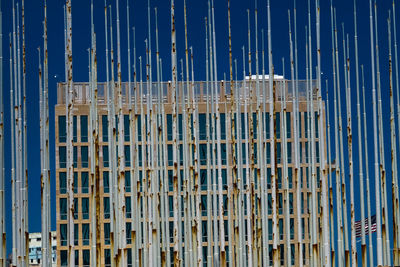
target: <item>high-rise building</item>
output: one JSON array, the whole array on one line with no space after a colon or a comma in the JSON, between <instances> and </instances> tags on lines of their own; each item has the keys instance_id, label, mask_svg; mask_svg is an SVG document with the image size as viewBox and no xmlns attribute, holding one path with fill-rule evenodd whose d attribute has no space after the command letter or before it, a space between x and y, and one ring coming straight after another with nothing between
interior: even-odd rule
<instances>
[{"instance_id":1,"label":"high-rise building","mask_svg":"<svg viewBox=\"0 0 400 267\"><path fill-rule=\"evenodd\" d=\"M32 267L36 266L38 267L42 266L42 234L39 232L35 233L29 233L29 261L28 265ZM57 266L56 251L57 238L56 237L56 231L52 231L51 234L51 243L52 253L51 251L52 257L52 266Z\"/></svg>"},{"instance_id":2,"label":"high-rise building","mask_svg":"<svg viewBox=\"0 0 400 267\"><path fill-rule=\"evenodd\" d=\"M111 266L113 250L113 239L120 233L113 233L113 216L118 216L124 226L120 230L126 243L124 252L129 266L137 266L132 257L135 242L142 266L151 256L155 262L163 260L174 263L174 240L180 241L179 256L184 261L201 250L203 264L213 259L214 253L220 255L220 248L214 247L220 227L219 194L223 196L223 219L226 261L242 257L248 259L251 252L254 259L261 258L262 244L262 220L266 221L269 243L269 262L273 260L273 237L277 237L280 262L284 264L289 257L289 265L299 266L299 248L303 255L303 263L308 266L312 248L311 238L312 196L316 196L317 224L320 225L320 148L327 144L319 144L319 134L326 135L326 129L319 129L318 119L322 119L325 125L324 102L322 113L318 113L318 101L313 88L312 101L307 101L307 84L304 80L297 83L298 98L299 178L299 189L296 182L294 116L292 82L275 75L274 88L274 122L270 124L268 75L264 82L261 77L257 88L254 76L244 81L234 81L234 105L231 109L230 82L218 81L218 89L211 83L200 82L190 83L178 83L177 98L172 100L171 83L153 83L153 109L146 109L149 98L146 83L132 85L133 133L132 137L127 93L128 83L122 83L123 117L123 124L124 132L124 142L115 142L117 150L124 149L124 189L118 196L124 196L123 216L113 215L113 193L119 190L111 175L113 163L110 142L112 138L118 139L118 129L109 131L113 121L109 118L110 101L107 103L107 86L103 83L98 85L98 105L97 110L98 132L98 193L96 197L100 244L101 266ZM92 189L91 174L90 139L90 87L88 83L74 83L73 131L74 251L75 265L90 266ZM63 267L68 261L68 222L67 161L66 90L64 82L58 85L58 102L55 108L56 141L57 261ZM271 177L271 158L275 158L275 165L277 193L276 205L278 232L273 233L273 181ZM173 110L177 99L177 165L174 166ZM196 251L196 231L201 231L201 249ZM265 186L265 212L261 211L263 186ZM178 187L174 187L174 170L175 166L177 171ZM274 157L271 157L271 140L275 140ZM174 216L179 216L182 224L174 225ZM197 203L200 211L200 221L197 229ZM160 243L150 245L147 241L153 238ZM136 222L142 230L133 234ZM156 246L156 254L148 250L151 245ZM179 228L178 237L174 237L174 227ZM219 95L217 110L215 94L217 90ZM245 246L249 244L251 235L252 251ZM311 167L312 157L315 161L315 171ZM193 87L195 106L191 104ZM180 194L178 201L174 201L174 194ZM298 228L302 231L300 245ZM219 160L221 164L221 175L218 170ZM236 115L240 104L240 118ZM319 230L315 236L319 241L320 235ZM191 251L185 250L184 246L190 246ZM231 150L232 139L236 144ZM210 255L209 244L214 252ZM274 125L273 136L270 125ZM118 165L119 157L113 162ZM313 185L313 175L317 182ZM158 97L161 91L164 97ZM301 194L297 199L297 190Z\"/></svg>"}]
</instances>

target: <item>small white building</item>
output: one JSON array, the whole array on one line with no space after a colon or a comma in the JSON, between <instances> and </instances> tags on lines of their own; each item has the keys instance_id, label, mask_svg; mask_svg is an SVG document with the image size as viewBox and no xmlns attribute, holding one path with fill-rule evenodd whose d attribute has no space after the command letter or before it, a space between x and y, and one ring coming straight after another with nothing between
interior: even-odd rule
<instances>
[{"instance_id":1,"label":"small white building","mask_svg":"<svg viewBox=\"0 0 400 267\"><path fill-rule=\"evenodd\" d=\"M42 253L41 249L42 243L42 237L40 232L36 233L30 233L29 236L29 266L41 266L42 258ZM56 231L52 231L51 233L52 239L51 243L52 247L52 266L55 267L57 263L56 256L56 246L57 242L56 237Z\"/></svg>"}]
</instances>

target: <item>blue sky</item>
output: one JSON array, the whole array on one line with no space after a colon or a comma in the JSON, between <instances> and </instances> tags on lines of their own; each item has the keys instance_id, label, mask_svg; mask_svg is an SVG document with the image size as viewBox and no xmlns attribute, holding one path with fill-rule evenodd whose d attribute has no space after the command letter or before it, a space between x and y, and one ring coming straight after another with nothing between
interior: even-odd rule
<instances>
[{"instance_id":1,"label":"blue sky","mask_svg":"<svg viewBox=\"0 0 400 267\"><path fill-rule=\"evenodd\" d=\"M40 231L40 176L38 78L38 58L37 47L43 47L42 31L43 11L43 1L26 1L25 12L26 22L27 86L28 142L29 189L29 231L34 232ZM64 0L48 1L49 88L50 120L50 141L52 189L52 225L55 230L55 208L54 111L56 100L56 83L64 80L64 35L63 10ZM76 1L72 1L73 26L73 70L74 81L87 81L88 56L87 49L90 45L90 0ZM10 162L9 97L9 71L8 34L12 29L12 0L2 1L3 23L4 88L6 145L5 157L6 169L6 186L7 246L11 249L11 213ZM392 0L383 0L378 2L378 24L385 137L386 161L387 172L390 180L390 150L388 60L387 23L388 10L392 7ZM207 14L207 0L195 1L188 0L188 43L194 48L195 80L205 80L205 41L204 18ZM271 0L272 39L273 59L276 73L282 74L281 58L285 56L285 62L289 61L288 8L293 12L293 0L281 1ZM239 79L241 75L242 65L241 46L247 46L247 9L251 9L252 51L255 52L254 17L254 1L231 0L231 8L233 57L238 59ZM169 80L171 75L170 66L170 1L160 0L151 0L152 50L155 51L154 7L158 7L159 21L160 55L163 60L163 80ZM367 108L371 106L371 84L369 20L369 1L358 0L359 61L365 66ZM215 10L217 43L218 78L223 79L225 73L229 75L227 0L216 0ZM321 1L321 34L322 80L329 79L329 87L333 89L332 80L330 9L329 1ZM131 27L136 26L136 38L137 56L145 56L145 45L144 41L147 37L147 0L129 0ZM105 82L104 2L96 0L94 5L95 29L97 35L98 65L98 79ZM355 73L354 50L353 1L345 0L333 0L337 9L338 27L343 21L345 30L350 35L351 73ZM307 0L297 0L297 20L299 64L299 79L305 79L305 27L307 23ZM122 76L123 80L127 80L126 0L120 0ZM184 56L183 0L176 0L176 16L178 60ZM353 104L352 109L353 114L354 166L354 174L358 173L358 149L357 144L355 75L351 79ZM258 2L259 24L259 46L261 50L261 28L267 29L266 0ZM315 22L315 8L312 0L311 14L313 29L313 63L316 64ZM368 142L371 166L373 149L372 142ZM115 1L106 1L113 6L113 18L116 18ZM342 110L345 115L344 89L342 90ZM372 140L372 125L368 124L369 139ZM331 102L331 127L333 127L333 106ZM290 75L290 65L286 64L285 73ZM340 71L343 79L343 63L341 59ZM372 111L368 109L368 120L372 119ZM341 52L341 28L338 34ZM356 176L354 188L358 188L358 176ZM114 20L114 33L116 33L116 24ZM333 100L333 91L329 97ZM357 220L361 216L357 212ZM373 181L371 168L370 177ZM359 199L358 192L355 199Z\"/></svg>"}]
</instances>

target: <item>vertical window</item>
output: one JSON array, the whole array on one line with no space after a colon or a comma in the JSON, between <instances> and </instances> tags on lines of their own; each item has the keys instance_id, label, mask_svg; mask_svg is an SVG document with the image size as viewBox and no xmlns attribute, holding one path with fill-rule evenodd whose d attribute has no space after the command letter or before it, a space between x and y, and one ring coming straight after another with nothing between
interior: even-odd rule
<instances>
[{"instance_id":1,"label":"vertical window","mask_svg":"<svg viewBox=\"0 0 400 267\"><path fill-rule=\"evenodd\" d=\"M82 251L83 253L83 266L85 267L89 267L90 265L90 250L84 250Z\"/></svg>"},{"instance_id":2,"label":"vertical window","mask_svg":"<svg viewBox=\"0 0 400 267\"><path fill-rule=\"evenodd\" d=\"M141 119L141 115L138 115L137 118L137 133L138 141L142 141L142 136L141 129L142 131ZM172 123L171 121L171 126L170 126L172 130ZM170 135L172 136L172 134ZM172 139L172 137L170 138Z\"/></svg>"},{"instance_id":3,"label":"vertical window","mask_svg":"<svg viewBox=\"0 0 400 267\"><path fill-rule=\"evenodd\" d=\"M105 267L111 267L111 253L110 249L105 249L104 251L105 263Z\"/></svg>"},{"instance_id":4,"label":"vertical window","mask_svg":"<svg viewBox=\"0 0 400 267\"><path fill-rule=\"evenodd\" d=\"M289 186L288 184L289 189L292 189L293 187L293 168L289 167L291 168L288 168L288 176Z\"/></svg>"},{"instance_id":5,"label":"vertical window","mask_svg":"<svg viewBox=\"0 0 400 267\"><path fill-rule=\"evenodd\" d=\"M199 139L202 140L206 140L207 135L206 130L206 114L202 113L200 114L199 115Z\"/></svg>"},{"instance_id":6,"label":"vertical window","mask_svg":"<svg viewBox=\"0 0 400 267\"><path fill-rule=\"evenodd\" d=\"M124 139L125 141L129 141L130 139L130 120L129 115L124 115Z\"/></svg>"},{"instance_id":7,"label":"vertical window","mask_svg":"<svg viewBox=\"0 0 400 267\"><path fill-rule=\"evenodd\" d=\"M83 198L81 199L82 209L82 219L89 219L89 199L87 198Z\"/></svg>"},{"instance_id":8,"label":"vertical window","mask_svg":"<svg viewBox=\"0 0 400 267\"><path fill-rule=\"evenodd\" d=\"M61 198L59 199L60 205L60 220L66 220L67 218L67 199L65 198Z\"/></svg>"},{"instance_id":9,"label":"vertical window","mask_svg":"<svg viewBox=\"0 0 400 267\"><path fill-rule=\"evenodd\" d=\"M130 147L129 145L125 145L124 147L124 151L125 165L126 167L130 167L131 166L130 161Z\"/></svg>"},{"instance_id":10,"label":"vertical window","mask_svg":"<svg viewBox=\"0 0 400 267\"><path fill-rule=\"evenodd\" d=\"M132 238L131 231L132 231L131 222L127 222L126 225L126 240L127 244L131 244L132 243L132 239L131 236Z\"/></svg>"},{"instance_id":11,"label":"vertical window","mask_svg":"<svg viewBox=\"0 0 400 267\"><path fill-rule=\"evenodd\" d=\"M224 143L222 144L221 145L221 155L222 165L226 165L226 159L227 161L226 152L226 144Z\"/></svg>"},{"instance_id":12,"label":"vertical window","mask_svg":"<svg viewBox=\"0 0 400 267\"><path fill-rule=\"evenodd\" d=\"M61 266L68 266L68 251L66 250L61 250L60 253L60 258Z\"/></svg>"},{"instance_id":13,"label":"vertical window","mask_svg":"<svg viewBox=\"0 0 400 267\"><path fill-rule=\"evenodd\" d=\"M275 125L276 129L276 136L279 140L280 136L281 125L280 120L281 122L280 112L276 112L275 119L276 127Z\"/></svg>"},{"instance_id":14,"label":"vertical window","mask_svg":"<svg viewBox=\"0 0 400 267\"><path fill-rule=\"evenodd\" d=\"M104 219L109 219L110 217L110 202L109 197L104 197L103 200L104 215Z\"/></svg>"},{"instance_id":15,"label":"vertical window","mask_svg":"<svg viewBox=\"0 0 400 267\"><path fill-rule=\"evenodd\" d=\"M103 142L108 142L108 119L107 115L102 115L102 134Z\"/></svg>"},{"instance_id":16,"label":"vertical window","mask_svg":"<svg viewBox=\"0 0 400 267\"><path fill-rule=\"evenodd\" d=\"M67 224L60 224L60 240L61 246L67 246Z\"/></svg>"},{"instance_id":17,"label":"vertical window","mask_svg":"<svg viewBox=\"0 0 400 267\"><path fill-rule=\"evenodd\" d=\"M78 245L79 243L79 224L74 224L74 245ZM75 263L76 265L76 262ZM78 263L79 265L79 262Z\"/></svg>"},{"instance_id":18,"label":"vertical window","mask_svg":"<svg viewBox=\"0 0 400 267\"><path fill-rule=\"evenodd\" d=\"M167 147L168 151L168 166L172 166L173 164L173 149L172 145L168 145ZM200 162L201 160L201 154L200 156Z\"/></svg>"},{"instance_id":19,"label":"vertical window","mask_svg":"<svg viewBox=\"0 0 400 267\"><path fill-rule=\"evenodd\" d=\"M221 139L224 140L226 139L226 118L225 113L221 113L220 115L220 119L221 133Z\"/></svg>"},{"instance_id":20,"label":"vertical window","mask_svg":"<svg viewBox=\"0 0 400 267\"><path fill-rule=\"evenodd\" d=\"M290 239L293 240L294 238L294 219L292 218L290 218Z\"/></svg>"},{"instance_id":21,"label":"vertical window","mask_svg":"<svg viewBox=\"0 0 400 267\"><path fill-rule=\"evenodd\" d=\"M58 116L58 128L59 142L61 143L65 143L66 141L66 116L64 115L62 116Z\"/></svg>"},{"instance_id":22,"label":"vertical window","mask_svg":"<svg viewBox=\"0 0 400 267\"><path fill-rule=\"evenodd\" d=\"M284 229L283 225L284 227L283 223L283 219L279 219L279 236L280 240L283 240L284 236L284 231L282 230Z\"/></svg>"},{"instance_id":23,"label":"vertical window","mask_svg":"<svg viewBox=\"0 0 400 267\"><path fill-rule=\"evenodd\" d=\"M110 223L104 223L104 241L106 245L109 245L110 243Z\"/></svg>"},{"instance_id":24,"label":"vertical window","mask_svg":"<svg viewBox=\"0 0 400 267\"><path fill-rule=\"evenodd\" d=\"M130 191L131 193L131 172L129 171L125 171L125 191L129 193Z\"/></svg>"},{"instance_id":25,"label":"vertical window","mask_svg":"<svg viewBox=\"0 0 400 267\"><path fill-rule=\"evenodd\" d=\"M206 216L207 214L207 195L201 195L201 214L202 216Z\"/></svg>"},{"instance_id":26,"label":"vertical window","mask_svg":"<svg viewBox=\"0 0 400 267\"><path fill-rule=\"evenodd\" d=\"M59 186L60 194L65 194L67 191L66 173L67 172L60 172L59 175Z\"/></svg>"},{"instance_id":27,"label":"vertical window","mask_svg":"<svg viewBox=\"0 0 400 267\"><path fill-rule=\"evenodd\" d=\"M315 138L319 138L319 134L318 121L318 112L315 112L314 116L315 120L314 118L315 126Z\"/></svg>"},{"instance_id":28,"label":"vertical window","mask_svg":"<svg viewBox=\"0 0 400 267\"><path fill-rule=\"evenodd\" d=\"M286 114L286 124L287 138L291 138L291 114L292 113L288 112Z\"/></svg>"},{"instance_id":29,"label":"vertical window","mask_svg":"<svg viewBox=\"0 0 400 267\"><path fill-rule=\"evenodd\" d=\"M82 224L82 245L89 245L89 224L85 223L86 224Z\"/></svg>"},{"instance_id":30,"label":"vertical window","mask_svg":"<svg viewBox=\"0 0 400 267\"><path fill-rule=\"evenodd\" d=\"M109 153L108 146L103 146L103 167L109 167Z\"/></svg>"},{"instance_id":31,"label":"vertical window","mask_svg":"<svg viewBox=\"0 0 400 267\"><path fill-rule=\"evenodd\" d=\"M88 142L88 116L86 115L81 115L80 118L80 124L81 138L81 142Z\"/></svg>"},{"instance_id":32,"label":"vertical window","mask_svg":"<svg viewBox=\"0 0 400 267\"><path fill-rule=\"evenodd\" d=\"M171 114L167 114L167 140L170 141L173 139L172 127L173 127L172 115Z\"/></svg>"},{"instance_id":33,"label":"vertical window","mask_svg":"<svg viewBox=\"0 0 400 267\"><path fill-rule=\"evenodd\" d=\"M270 120L269 113L264 113L265 119L265 124L266 134L266 138L269 139L270 137Z\"/></svg>"},{"instance_id":34,"label":"vertical window","mask_svg":"<svg viewBox=\"0 0 400 267\"><path fill-rule=\"evenodd\" d=\"M287 142L287 159L289 164L292 163L292 144L291 142Z\"/></svg>"},{"instance_id":35,"label":"vertical window","mask_svg":"<svg viewBox=\"0 0 400 267\"><path fill-rule=\"evenodd\" d=\"M75 168L79 167L77 166L78 158L78 148L79 147L75 146L73 148L73 167Z\"/></svg>"},{"instance_id":36,"label":"vertical window","mask_svg":"<svg viewBox=\"0 0 400 267\"><path fill-rule=\"evenodd\" d=\"M104 171L103 174L103 192L105 193L109 193L109 173L108 171Z\"/></svg>"},{"instance_id":37,"label":"vertical window","mask_svg":"<svg viewBox=\"0 0 400 267\"><path fill-rule=\"evenodd\" d=\"M64 146L60 146L59 149L59 167L62 168L66 168L66 147Z\"/></svg>"},{"instance_id":38,"label":"vertical window","mask_svg":"<svg viewBox=\"0 0 400 267\"><path fill-rule=\"evenodd\" d=\"M74 214L73 212L74 216L74 219L78 219L79 206L78 203L78 198L74 198Z\"/></svg>"},{"instance_id":39,"label":"vertical window","mask_svg":"<svg viewBox=\"0 0 400 267\"><path fill-rule=\"evenodd\" d=\"M75 250L75 266L79 266L79 250Z\"/></svg>"},{"instance_id":40,"label":"vertical window","mask_svg":"<svg viewBox=\"0 0 400 267\"><path fill-rule=\"evenodd\" d=\"M82 146L81 149L81 162L82 168L88 168L88 147L86 146Z\"/></svg>"},{"instance_id":41,"label":"vertical window","mask_svg":"<svg viewBox=\"0 0 400 267\"><path fill-rule=\"evenodd\" d=\"M131 218L131 197L125 197L126 214L126 218Z\"/></svg>"},{"instance_id":42,"label":"vertical window","mask_svg":"<svg viewBox=\"0 0 400 267\"><path fill-rule=\"evenodd\" d=\"M278 164L281 163L282 154L281 149L281 143L279 142L276 143L277 153L276 151L277 157L277 162Z\"/></svg>"},{"instance_id":43,"label":"vertical window","mask_svg":"<svg viewBox=\"0 0 400 267\"><path fill-rule=\"evenodd\" d=\"M77 116L73 116L73 142L77 142Z\"/></svg>"},{"instance_id":44,"label":"vertical window","mask_svg":"<svg viewBox=\"0 0 400 267\"><path fill-rule=\"evenodd\" d=\"M81 175L81 193L89 193L89 176L88 172L82 172Z\"/></svg>"},{"instance_id":45,"label":"vertical window","mask_svg":"<svg viewBox=\"0 0 400 267\"><path fill-rule=\"evenodd\" d=\"M78 194L78 172L74 172L74 176L73 187L75 195L77 192Z\"/></svg>"},{"instance_id":46,"label":"vertical window","mask_svg":"<svg viewBox=\"0 0 400 267\"><path fill-rule=\"evenodd\" d=\"M205 169L200 169L200 176L201 186L201 190L207 190L207 170Z\"/></svg>"},{"instance_id":47,"label":"vertical window","mask_svg":"<svg viewBox=\"0 0 400 267\"><path fill-rule=\"evenodd\" d=\"M257 113L254 112L253 115L253 138L256 139L257 139Z\"/></svg>"},{"instance_id":48,"label":"vertical window","mask_svg":"<svg viewBox=\"0 0 400 267\"><path fill-rule=\"evenodd\" d=\"M320 153L319 142L317 141L315 145L316 157L316 162L319 163L320 161Z\"/></svg>"},{"instance_id":49,"label":"vertical window","mask_svg":"<svg viewBox=\"0 0 400 267\"><path fill-rule=\"evenodd\" d=\"M207 144L200 144L200 165L206 165L207 163Z\"/></svg>"},{"instance_id":50,"label":"vertical window","mask_svg":"<svg viewBox=\"0 0 400 267\"><path fill-rule=\"evenodd\" d=\"M267 152L266 150L267 156L266 156L267 158L267 164L270 164L271 162L271 144L269 141L267 144Z\"/></svg>"},{"instance_id":51,"label":"vertical window","mask_svg":"<svg viewBox=\"0 0 400 267\"><path fill-rule=\"evenodd\" d=\"M172 170L168 170L168 185L169 187L168 189L171 193L173 190L173 172Z\"/></svg>"}]
</instances>

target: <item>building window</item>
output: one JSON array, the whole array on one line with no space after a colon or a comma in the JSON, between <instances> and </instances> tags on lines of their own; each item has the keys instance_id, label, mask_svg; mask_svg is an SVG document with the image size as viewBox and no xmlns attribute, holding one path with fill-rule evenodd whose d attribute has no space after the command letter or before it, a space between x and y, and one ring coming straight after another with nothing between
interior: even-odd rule
<instances>
[{"instance_id":1,"label":"building window","mask_svg":"<svg viewBox=\"0 0 400 267\"><path fill-rule=\"evenodd\" d=\"M78 213L79 209L78 198L74 198L74 219L78 219Z\"/></svg>"},{"instance_id":2,"label":"building window","mask_svg":"<svg viewBox=\"0 0 400 267\"><path fill-rule=\"evenodd\" d=\"M82 168L88 168L88 147L86 146L82 146L81 149L81 162Z\"/></svg>"},{"instance_id":3,"label":"building window","mask_svg":"<svg viewBox=\"0 0 400 267\"><path fill-rule=\"evenodd\" d=\"M124 115L124 139L125 141L129 141L130 137L130 122L129 115Z\"/></svg>"},{"instance_id":4,"label":"building window","mask_svg":"<svg viewBox=\"0 0 400 267\"><path fill-rule=\"evenodd\" d=\"M79 243L79 224L74 224L74 245L78 245Z\"/></svg>"},{"instance_id":5,"label":"building window","mask_svg":"<svg viewBox=\"0 0 400 267\"><path fill-rule=\"evenodd\" d=\"M138 141L142 141L142 134L141 132L142 130L141 115L138 115L137 118L137 135ZM172 128L172 123L171 126Z\"/></svg>"},{"instance_id":6,"label":"building window","mask_svg":"<svg viewBox=\"0 0 400 267\"><path fill-rule=\"evenodd\" d=\"M88 142L88 116L86 115L81 115L80 118L80 128L81 138L81 142Z\"/></svg>"},{"instance_id":7,"label":"building window","mask_svg":"<svg viewBox=\"0 0 400 267\"><path fill-rule=\"evenodd\" d=\"M83 266L85 267L89 267L90 265L90 250L84 250L82 251L83 253Z\"/></svg>"},{"instance_id":8,"label":"building window","mask_svg":"<svg viewBox=\"0 0 400 267\"><path fill-rule=\"evenodd\" d=\"M281 144L279 141L277 144L276 142L277 153L276 151L277 157L277 163L279 164L281 163L282 153L281 148Z\"/></svg>"},{"instance_id":9,"label":"building window","mask_svg":"<svg viewBox=\"0 0 400 267\"><path fill-rule=\"evenodd\" d=\"M73 188L75 194L78 193L78 172L74 172L74 175Z\"/></svg>"},{"instance_id":10,"label":"building window","mask_svg":"<svg viewBox=\"0 0 400 267\"><path fill-rule=\"evenodd\" d=\"M125 197L126 214L126 218L131 218L131 197Z\"/></svg>"},{"instance_id":11,"label":"building window","mask_svg":"<svg viewBox=\"0 0 400 267\"><path fill-rule=\"evenodd\" d=\"M89 219L89 199L87 198L83 198L81 199L82 207L82 219Z\"/></svg>"},{"instance_id":12,"label":"building window","mask_svg":"<svg viewBox=\"0 0 400 267\"><path fill-rule=\"evenodd\" d=\"M226 158L227 160L226 155L226 144L224 143L222 144L221 145L221 155L222 165L226 165Z\"/></svg>"},{"instance_id":13,"label":"building window","mask_svg":"<svg viewBox=\"0 0 400 267\"><path fill-rule=\"evenodd\" d=\"M110 243L110 223L104 223L104 241L106 245L109 245Z\"/></svg>"},{"instance_id":14,"label":"building window","mask_svg":"<svg viewBox=\"0 0 400 267\"><path fill-rule=\"evenodd\" d=\"M172 166L173 164L173 147L172 145L168 145L167 147L168 151L168 166ZM200 163L201 161L201 154L200 156Z\"/></svg>"},{"instance_id":15,"label":"building window","mask_svg":"<svg viewBox=\"0 0 400 267\"><path fill-rule=\"evenodd\" d=\"M103 142L108 142L108 119L107 115L102 115L102 134Z\"/></svg>"},{"instance_id":16,"label":"building window","mask_svg":"<svg viewBox=\"0 0 400 267\"><path fill-rule=\"evenodd\" d=\"M109 172L107 171L103 171L103 192L105 193L109 193Z\"/></svg>"},{"instance_id":17,"label":"building window","mask_svg":"<svg viewBox=\"0 0 400 267\"><path fill-rule=\"evenodd\" d=\"M291 138L291 114L292 113L288 112L286 114L286 124L287 138Z\"/></svg>"},{"instance_id":18,"label":"building window","mask_svg":"<svg viewBox=\"0 0 400 267\"><path fill-rule=\"evenodd\" d=\"M60 253L60 259L61 257L60 263L61 261L61 266L68 266L68 251L66 250L61 250Z\"/></svg>"},{"instance_id":19,"label":"building window","mask_svg":"<svg viewBox=\"0 0 400 267\"><path fill-rule=\"evenodd\" d=\"M206 216L207 214L207 195L201 195L201 214L202 216Z\"/></svg>"},{"instance_id":20,"label":"building window","mask_svg":"<svg viewBox=\"0 0 400 267\"><path fill-rule=\"evenodd\" d=\"M199 114L199 139L202 140L206 140L207 136L206 129L206 114L202 113L203 114Z\"/></svg>"},{"instance_id":21,"label":"building window","mask_svg":"<svg viewBox=\"0 0 400 267\"><path fill-rule=\"evenodd\" d=\"M265 119L265 124L266 134L266 138L269 139L270 137L270 120L269 113L264 113Z\"/></svg>"},{"instance_id":22,"label":"building window","mask_svg":"<svg viewBox=\"0 0 400 267\"><path fill-rule=\"evenodd\" d=\"M206 165L207 163L207 144L200 144L200 165Z\"/></svg>"},{"instance_id":23,"label":"building window","mask_svg":"<svg viewBox=\"0 0 400 267\"><path fill-rule=\"evenodd\" d=\"M82 224L82 245L89 245L89 224Z\"/></svg>"},{"instance_id":24,"label":"building window","mask_svg":"<svg viewBox=\"0 0 400 267\"><path fill-rule=\"evenodd\" d=\"M290 218L290 239L293 240L294 238L294 219L292 218Z\"/></svg>"},{"instance_id":25,"label":"building window","mask_svg":"<svg viewBox=\"0 0 400 267\"><path fill-rule=\"evenodd\" d=\"M109 167L109 153L108 146L103 146L103 167Z\"/></svg>"},{"instance_id":26,"label":"building window","mask_svg":"<svg viewBox=\"0 0 400 267\"><path fill-rule=\"evenodd\" d=\"M66 117L65 115L63 116L58 116L58 124L59 142L61 143L65 143L66 141Z\"/></svg>"},{"instance_id":27,"label":"building window","mask_svg":"<svg viewBox=\"0 0 400 267\"><path fill-rule=\"evenodd\" d=\"M73 148L73 167L76 168L77 168L78 156L78 148L79 147L75 146Z\"/></svg>"},{"instance_id":28,"label":"building window","mask_svg":"<svg viewBox=\"0 0 400 267\"><path fill-rule=\"evenodd\" d=\"M276 136L279 140L280 138L281 129L281 125L280 120L281 122L280 112L276 112L275 119L276 127L275 125L276 129Z\"/></svg>"},{"instance_id":29,"label":"building window","mask_svg":"<svg viewBox=\"0 0 400 267\"><path fill-rule=\"evenodd\" d=\"M129 145L125 145L124 148L125 164L126 167L130 167L131 166L130 161L130 147Z\"/></svg>"},{"instance_id":30,"label":"building window","mask_svg":"<svg viewBox=\"0 0 400 267\"><path fill-rule=\"evenodd\" d=\"M77 116L73 116L73 142L77 142Z\"/></svg>"},{"instance_id":31,"label":"building window","mask_svg":"<svg viewBox=\"0 0 400 267\"><path fill-rule=\"evenodd\" d=\"M62 168L66 168L66 147L64 146L59 146L59 167Z\"/></svg>"},{"instance_id":32,"label":"building window","mask_svg":"<svg viewBox=\"0 0 400 267\"><path fill-rule=\"evenodd\" d=\"M60 207L60 220L66 220L67 218L67 199L65 198L61 198L59 199Z\"/></svg>"},{"instance_id":33,"label":"building window","mask_svg":"<svg viewBox=\"0 0 400 267\"><path fill-rule=\"evenodd\" d=\"M125 191L127 192L131 192L131 172L129 171L125 171Z\"/></svg>"},{"instance_id":34,"label":"building window","mask_svg":"<svg viewBox=\"0 0 400 267\"><path fill-rule=\"evenodd\" d=\"M221 136L221 139L224 140L226 139L226 124L225 113L221 113L220 116L220 124L221 128L220 126L221 132L220 131Z\"/></svg>"},{"instance_id":35,"label":"building window","mask_svg":"<svg viewBox=\"0 0 400 267\"><path fill-rule=\"evenodd\" d=\"M283 230L284 228L283 219L279 219L279 236L280 240L283 240L284 236L284 230Z\"/></svg>"},{"instance_id":36,"label":"building window","mask_svg":"<svg viewBox=\"0 0 400 267\"><path fill-rule=\"evenodd\" d=\"M75 250L75 266L79 266L79 250Z\"/></svg>"},{"instance_id":37,"label":"building window","mask_svg":"<svg viewBox=\"0 0 400 267\"><path fill-rule=\"evenodd\" d=\"M131 231L132 231L131 226L131 222L127 222L126 225L126 240L127 244L131 244L132 243L132 239L131 236L132 238Z\"/></svg>"},{"instance_id":38,"label":"building window","mask_svg":"<svg viewBox=\"0 0 400 267\"><path fill-rule=\"evenodd\" d=\"M170 141L171 141L173 137L172 130L173 125L172 116L171 114L167 114L167 140Z\"/></svg>"},{"instance_id":39,"label":"building window","mask_svg":"<svg viewBox=\"0 0 400 267\"><path fill-rule=\"evenodd\" d=\"M67 191L67 185L66 176L66 172L60 172L59 175L59 186L60 194L65 194Z\"/></svg>"},{"instance_id":40,"label":"building window","mask_svg":"<svg viewBox=\"0 0 400 267\"><path fill-rule=\"evenodd\" d=\"M207 170L205 169L200 169L200 176L201 186L201 190L207 190ZM170 191L172 191L171 189Z\"/></svg>"},{"instance_id":41,"label":"building window","mask_svg":"<svg viewBox=\"0 0 400 267\"><path fill-rule=\"evenodd\" d=\"M109 197L105 197L103 198L104 212L104 219L109 219L110 217L110 204Z\"/></svg>"},{"instance_id":42,"label":"building window","mask_svg":"<svg viewBox=\"0 0 400 267\"><path fill-rule=\"evenodd\" d=\"M287 159L289 164L292 163L292 144L291 142L287 142Z\"/></svg>"},{"instance_id":43,"label":"building window","mask_svg":"<svg viewBox=\"0 0 400 267\"><path fill-rule=\"evenodd\" d=\"M81 175L81 193L89 193L89 186L88 184L89 176L88 172L82 172Z\"/></svg>"},{"instance_id":44,"label":"building window","mask_svg":"<svg viewBox=\"0 0 400 267\"><path fill-rule=\"evenodd\" d=\"M60 240L61 246L67 246L67 224L60 224Z\"/></svg>"},{"instance_id":45,"label":"building window","mask_svg":"<svg viewBox=\"0 0 400 267\"><path fill-rule=\"evenodd\" d=\"M110 249L105 249L104 252L105 263L105 267L111 267L111 253Z\"/></svg>"}]
</instances>

